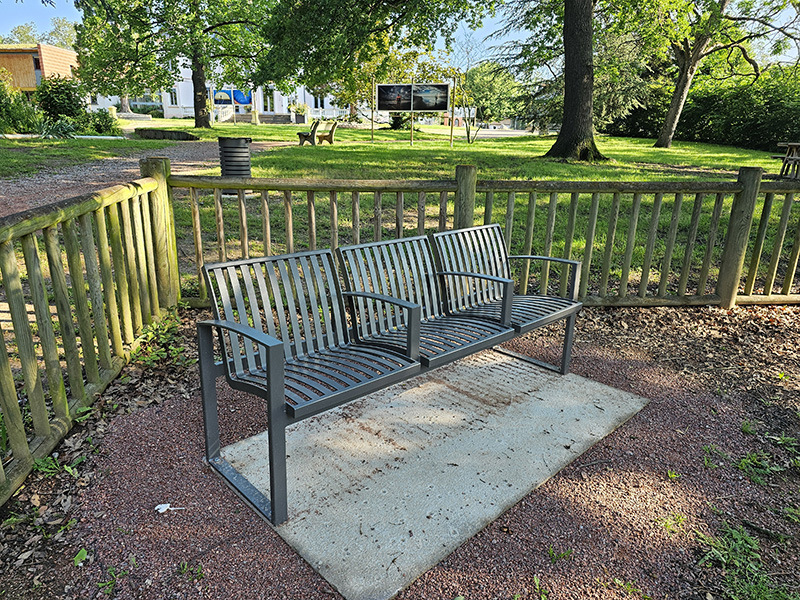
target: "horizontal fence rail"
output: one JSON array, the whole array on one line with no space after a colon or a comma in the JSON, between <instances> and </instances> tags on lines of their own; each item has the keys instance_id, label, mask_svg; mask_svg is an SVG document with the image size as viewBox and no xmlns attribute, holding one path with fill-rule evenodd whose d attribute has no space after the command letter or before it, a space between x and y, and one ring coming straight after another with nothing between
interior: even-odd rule
<instances>
[{"instance_id":1,"label":"horizontal fence rail","mask_svg":"<svg viewBox=\"0 0 800 600\"><path fill-rule=\"evenodd\" d=\"M0 503L5 502L31 472L36 459L45 458L72 427L78 410L92 403L124 366L142 328L160 316L161 309L178 300L170 295L167 248L169 209L165 178L146 177L128 184L112 187L96 193L0 219L0 333L4 341L0 355L0 483Z\"/></svg>"}]
</instances>

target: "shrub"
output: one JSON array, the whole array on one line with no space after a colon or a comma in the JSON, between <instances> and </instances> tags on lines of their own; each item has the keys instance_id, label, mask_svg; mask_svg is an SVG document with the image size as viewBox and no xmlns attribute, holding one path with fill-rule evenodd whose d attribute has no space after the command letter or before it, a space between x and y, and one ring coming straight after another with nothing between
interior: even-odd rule
<instances>
[{"instance_id":1,"label":"shrub","mask_svg":"<svg viewBox=\"0 0 800 600\"><path fill-rule=\"evenodd\" d=\"M86 111L86 104L82 87L77 80L57 76L42 80L36 91L37 102L47 118L57 120L62 117L80 118Z\"/></svg>"},{"instance_id":2,"label":"shrub","mask_svg":"<svg viewBox=\"0 0 800 600\"><path fill-rule=\"evenodd\" d=\"M100 109L95 112L85 112L77 121L78 128L81 135L120 135L121 131L116 121L106 109Z\"/></svg>"},{"instance_id":3,"label":"shrub","mask_svg":"<svg viewBox=\"0 0 800 600\"><path fill-rule=\"evenodd\" d=\"M20 90L12 86L12 79L10 73L4 69L0 68L0 133L31 133L36 132L40 119L35 107Z\"/></svg>"},{"instance_id":4,"label":"shrub","mask_svg":"<svg viewBox=\"0 0 800 600\"><path fill-rule=\"evenodd\" d=\"M800 71L796 68L784 69L773 67L763 73L759 79L734 80L724 83L716 82L699 82L692 87L677 127L675 139L731 145L746 148L776 151L776 142L800 138L800 122L797 118L800 108ZM616 120L605 128L605 132L614 135L654 138L658 136L671 100L672 88L668 85L651 88L646 104L634 110L624 118Z\"/></svg>"}]
</instances>

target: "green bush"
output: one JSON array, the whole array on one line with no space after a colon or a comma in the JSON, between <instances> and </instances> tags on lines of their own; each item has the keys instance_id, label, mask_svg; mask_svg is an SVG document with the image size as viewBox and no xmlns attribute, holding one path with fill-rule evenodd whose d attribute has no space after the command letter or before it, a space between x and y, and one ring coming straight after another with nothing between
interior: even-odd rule
<instances>
[{"instance_id":1,"label":"green bush","mask_svg":"<svg viewBox=\"0 0 800 600\"><path fill-rule=\"evenodd\" d=\"M86 105L85 96L81 84L76 80L58 76L50 78L43 79L37 88L35 95L38 103L47 118L57 120L62 117L79 118L86 112Z\"/></svg>"},{"instance_id":2,"label":"green bush","mask_svg":"<svg viewBox=\"0 0 800 600\"><path fill-rule=\"evenodd\" d=\"M95 112L85 112L77 121L78 129L80 135L121 135L121 131L116 121L106 109L100 109Z\"/></svg>"},{"instance_id":3,"label":"green bush","mask_svg":"<svg viewBox=\"0 0 800 600\"><path fill-rule=\"evenodd\" d=\"M0 133L31 133L35 132L41 119L37 113L36 108L25 96L21 91L12 86L12 79L10 73L4 69L0 69Z\"/></svg>"}]
</instances>

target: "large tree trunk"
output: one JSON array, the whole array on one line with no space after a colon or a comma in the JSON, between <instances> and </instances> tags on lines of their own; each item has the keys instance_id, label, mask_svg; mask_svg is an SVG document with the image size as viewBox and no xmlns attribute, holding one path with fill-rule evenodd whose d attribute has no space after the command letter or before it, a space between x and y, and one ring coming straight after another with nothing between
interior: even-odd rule
<instances>
[{"instance_id":1,"label":"large tree trunk","mask_svg":"<svg viewBox=\"0 0 800 600\"><path fill-rule=\"evenodd\" d=\"M120 113L131 113L130 101L130 97L127 93L120 98Z\"/></svg>"},{"instance_id":2,"label":"large tree trunk","mask_svg":"<svg viewBox=\"0 0 800 600\"><path fill-rule=\"evenodd\" d=\"M195 48L193 54L191 61L191 65L193 89L193 96L195 128L211 128L210 117L208 106L208 93L206 87L206 82L205 65L201 58L199 50Z\"/></svg>"},{"instance_id":3,"label":"large tree trunk","mask_svg":"<svg viewBox=\"0 0 800 600\"><path fill-rule=\"evenodd\" d=\"M593 0L565 0L564 26L563 24L565 57L564 74L565 78L564 111L561 128L556 141L545 156L589 161L606 159L596 148L594 139L593 112Z\"/></svg>"}]
</instances>

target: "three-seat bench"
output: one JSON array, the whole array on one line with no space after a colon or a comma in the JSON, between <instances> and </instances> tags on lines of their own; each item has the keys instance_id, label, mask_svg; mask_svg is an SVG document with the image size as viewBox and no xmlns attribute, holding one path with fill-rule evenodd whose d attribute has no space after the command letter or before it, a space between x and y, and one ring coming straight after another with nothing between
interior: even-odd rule
<instances>
[{"instance_id":1,"label":"three-seat bench","mask_svg":"<svg viewBox=\"0 0 800 600\"><path fill-rule=\"evenodd\" d=\"M564 318L566 325L561 373L568 371L575 317L581 306L575 297L580 265L575 261L542 257L521 257L563 263L571 270L569 297L514 295L508 260L505 249L500 229L491 226L453 232L338 248L337 252L346 288L343 292L331 250L323 250L205 265L203 270L216 318L198 323L200 368L207 460L246 501L277 525L288 518L285 428L291 424L443 364L511 339L516 335ZM231 387L266 399L270 473L270 496L268 500L222 457L215 381L223 374ZM213 334L219 337L221 360L215 360Z\"/></svg>"}]
</instances>

